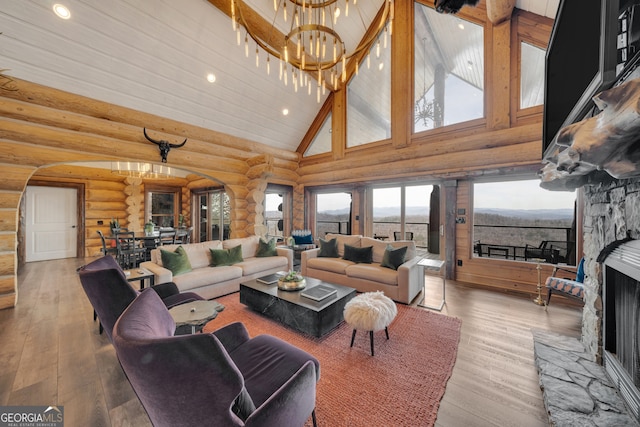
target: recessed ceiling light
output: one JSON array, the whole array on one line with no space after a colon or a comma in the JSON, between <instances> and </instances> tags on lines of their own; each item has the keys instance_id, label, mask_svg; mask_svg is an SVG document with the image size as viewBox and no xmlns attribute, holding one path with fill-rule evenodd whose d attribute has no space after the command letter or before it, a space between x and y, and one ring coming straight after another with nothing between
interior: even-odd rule
<instances>
[{"instance_id":1,"label":"recessed ceiling light","mask_svg":"<svg viewBox=\"0 0 640 427\"><path fill-rule=\"evenodd\" d=\"M458 27L460 30L464 30L465 28L463 23L458 23Z\"/></svg>"},{"instance_id":2,"label":"recessed ceiling light","mask_svg":"<svg viewBox=\"0 0 640 427\"><path fill-rule=\"evenodd\" d=\"M53 6L53 10L55 14L59 17L63 19L69 19L71 15L69 9L65 6L61 4L54 4Z\"/></svg>"},{"instance_id":3,"label":"recessed ceiling light","mask_svg":"<svg viewBox=\"0 0 640 427\"><path fill-rule=\"evenodd\" d=\"M289 110L286 108L285 107L282 111L282 113L285 117L286 116L289 114Z\"/></svg>"},{"instance_id":4,"label":"recessed ceiling light","mask_svg":"<svg viewBox=\"0 0 640 427\"><path fill-rule=\"evenodd\" d=\"M207 78L206 76L208 82L213 83L216 81L216 77L215 74L211 73L207 74Z\"/></svg>"}]
</instances>

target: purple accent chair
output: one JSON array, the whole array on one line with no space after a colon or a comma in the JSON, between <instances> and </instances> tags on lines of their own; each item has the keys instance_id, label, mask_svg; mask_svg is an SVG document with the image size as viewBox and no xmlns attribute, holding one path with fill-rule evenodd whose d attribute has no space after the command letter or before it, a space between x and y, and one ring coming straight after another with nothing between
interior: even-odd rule
<instances>
[{"instance_id":1,"label":"purple accent chair","mask_svg":"<svg viewBox=\"0 0 640 427\"><path fill-rule=\"evenodd\" d=\"M150 292L145 292L131 303L118 320L113 331L113 344L122 367L154 426L217 426L295 427L303 426L310 416L316 426L315 410L316 384L319 377L319 362L311 355L286 342L269 335L260 335L250 339L246 328L239 322L230 324L212 333L174 336L175 322L158 296Z\"/></svg>"},{"instance_id":2,"label":"purple accent chair","mask_svg":"<svg viewBox=\"0 0 640 427\"><path fill-rule=\"evenodd\" d=\"M125 309L141 292L134 289L128 281L122 269L112 256L106 255L78 269L80 280L84 290L100 322L100 333L105 330L110 341L112 341L112 329L117 319ZM166 307L170 308L177 305L196 300L204 299L197 294L190 292L180 293L177 287L173 282L156 285L149 289L145 289L142 293L149 292L158 294Z\"/></svg>"}]
</instances>

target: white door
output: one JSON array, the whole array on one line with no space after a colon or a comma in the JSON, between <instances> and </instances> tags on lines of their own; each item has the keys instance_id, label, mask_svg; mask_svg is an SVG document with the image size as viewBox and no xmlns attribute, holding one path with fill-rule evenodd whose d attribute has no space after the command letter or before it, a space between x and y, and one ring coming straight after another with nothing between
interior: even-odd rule
<instances>
[{"instance_id":1,"label":"white door","mask_svg":"<svg viewBox=\"0 0 640 427\"><path fill-rule=\"evenodd\" d=\"M77 256L77 189L67 188L32 186L28 186L26 192L26 207L25 240L26 262L75 257Z\"/></svg>"}]
</instances>

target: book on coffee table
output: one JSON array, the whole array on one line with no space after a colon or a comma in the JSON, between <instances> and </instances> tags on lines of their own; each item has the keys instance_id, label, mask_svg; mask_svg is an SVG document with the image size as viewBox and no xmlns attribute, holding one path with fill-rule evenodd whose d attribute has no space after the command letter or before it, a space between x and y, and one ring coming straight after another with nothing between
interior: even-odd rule
<instances>
[{"instance_id":1,"label":"book on coffee table","mask_svg":"<svg viewBox=\"0 0 640 427\"><path fill-rule=\"evenodd\" d=\"M329 286L323 285L319 285L306 289L301 292L301 295L312 300L319 301L337 293L336 289Z\"/></svg>"},{"instance_id":2,"label":"book on coffee table","mask_svg":"<svg viewBox=\"0 0 640 427\"><path fill-rule=\"evenodd\" d=\"M261 283L266 284L274 284L278 282L278 281L282 276L282 275L278 273L274 273L269 275L258 278L256 280Z\"/></svg>"}]
</instances>

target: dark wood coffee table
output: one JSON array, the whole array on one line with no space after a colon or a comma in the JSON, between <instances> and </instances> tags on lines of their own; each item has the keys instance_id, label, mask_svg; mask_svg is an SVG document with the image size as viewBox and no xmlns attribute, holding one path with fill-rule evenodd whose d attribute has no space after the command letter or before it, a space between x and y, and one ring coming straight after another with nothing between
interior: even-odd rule
<instances>
[{"instance_id":1,"label":"dark wood coffee table","mask_svg":"<svg viewBox=\"0 0 640 427\"><path fill-rule=\"evenodd\" d=\"M339 325L343 320L343 310L346 303L356 295L356 289L334 284L311 278L306 278L306 289L322 284L336 289L337 293L320 301L315 301L301 295L301 291L286 291L278 289L277 284L268 285L252 280L240 285L240 302L252 309L266 316L303 333L317 337L321 337Z\"/></svg>"}]
</instances>

